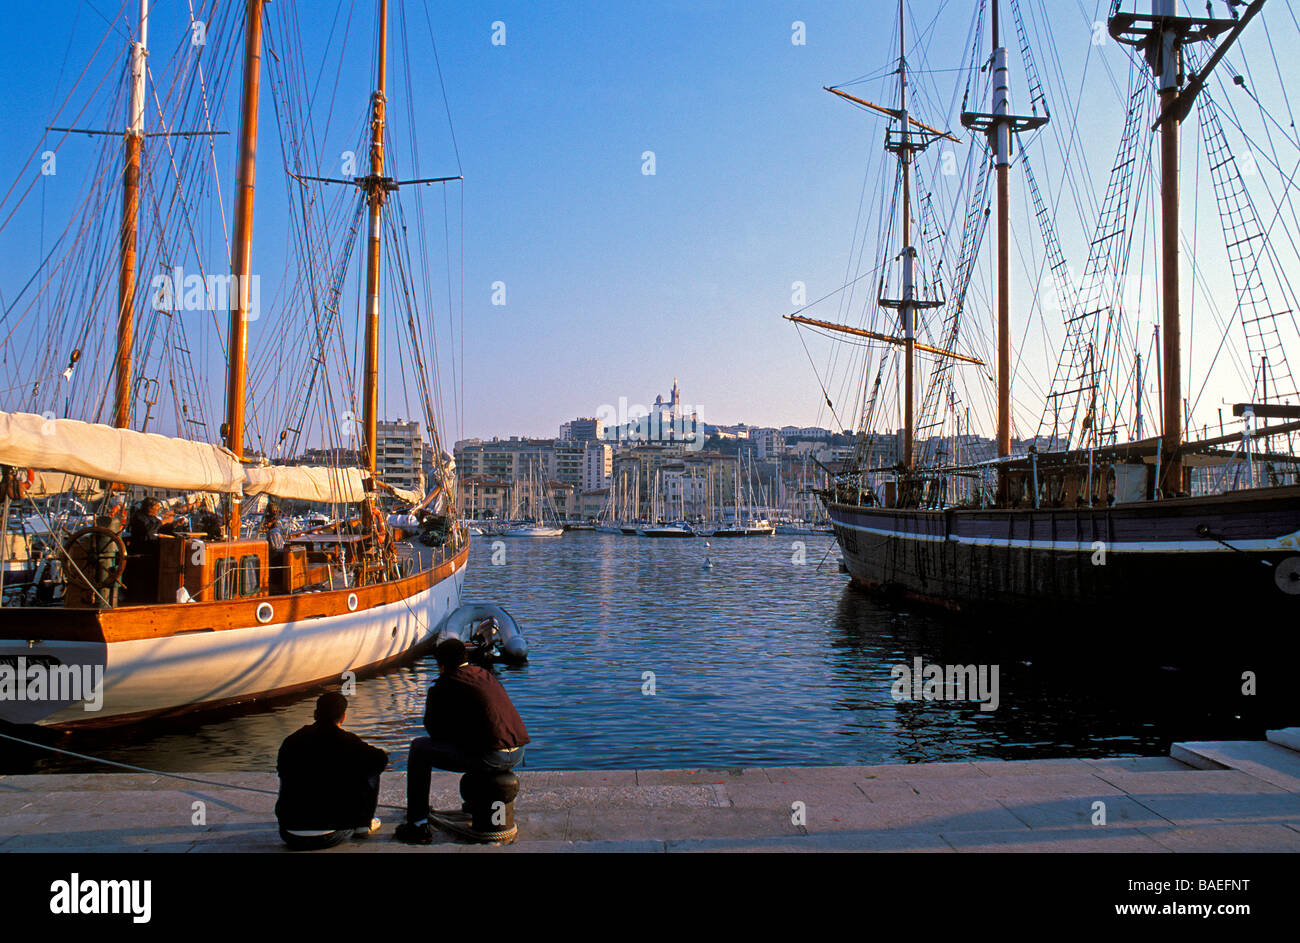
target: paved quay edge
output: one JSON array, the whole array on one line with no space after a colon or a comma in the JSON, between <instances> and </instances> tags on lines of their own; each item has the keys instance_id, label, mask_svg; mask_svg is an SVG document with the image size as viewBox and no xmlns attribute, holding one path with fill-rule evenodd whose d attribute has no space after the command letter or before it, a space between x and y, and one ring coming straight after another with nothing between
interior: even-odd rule
<instances>
[{"instance_id":1,"label":"paved quay edge","mask_svg":"<svg viewBox=\"0 0 1300 943\"><path fill-rule=\"evenodd\" d=\"M519 771L522 785L515 811L520 836L507 846L471 846L440 832L432 846L410 847L392 840L405 803L405 772L388 772L381 780L380 833L313 854L591 852L1082 852L1300 852L1300 777L1293 776L1299 754L1276 746L1236 742L1175 744L1174 756L1007 761L987 760L875 766L646 770ZM0 852L288 853L279 840L273 811L278 780L274 773L198 773L182 774L214 782L213 786L150 774L41 774L0 776ZM435 808L458 808L458 774L436 773L430 794Z\"/></svg>"}]
</instances>

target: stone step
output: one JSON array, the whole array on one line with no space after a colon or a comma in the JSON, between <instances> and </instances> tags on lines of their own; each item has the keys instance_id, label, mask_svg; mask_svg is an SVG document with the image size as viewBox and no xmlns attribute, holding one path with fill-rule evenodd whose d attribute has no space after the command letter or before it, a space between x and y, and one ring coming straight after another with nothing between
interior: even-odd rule
<instances>
[{"instance_id":1,"label":"stone step","mask_svg":"<svg viewBox=\"0 0 1300 943\"><path fill-rule=\"evenodd\" d=\"M1205 770L1237 770L1250 776L1291 792L1300 792L1300 753L1272 742L1250 741L1219 741L1215 742L1186 742L1172 744L1171 756L1194 767Z\"/></svg>"}]
</instances>

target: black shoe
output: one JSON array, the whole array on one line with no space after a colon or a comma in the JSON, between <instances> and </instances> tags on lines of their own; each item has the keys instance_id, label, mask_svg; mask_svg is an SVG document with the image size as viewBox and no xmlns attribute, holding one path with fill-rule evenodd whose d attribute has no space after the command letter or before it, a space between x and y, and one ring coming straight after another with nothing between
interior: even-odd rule
<instances>
[{"instance_id":1,"label":"black shoe","mask_svg":"<svg viewBox=\"0 0 1300 943\"><path fill-rule=\"evenodd\" d=\"M418 845L428 845L433 843L433 828L426 822L418 825L407 822L398 826L395 831L396 840L407 844Z\"/></svg>"}]
</instances>

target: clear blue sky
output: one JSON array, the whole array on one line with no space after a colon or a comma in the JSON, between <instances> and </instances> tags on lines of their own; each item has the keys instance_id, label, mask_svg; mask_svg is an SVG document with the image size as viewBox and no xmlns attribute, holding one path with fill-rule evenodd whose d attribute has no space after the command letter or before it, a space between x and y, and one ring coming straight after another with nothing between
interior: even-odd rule
<instances>
[{"instance_id":1,"label":"clear blue sky","mask_svg":"<svg viewBox=\"0 0 1300 943\"><path fill-rule=\"evenodd\" d=\"M488 5L429 3L463 173L465 329L464 428L448 409L448 437L555 433L560 422L618 402L648 403L678 378L684 397L709 422L830 424L813 371L794 328L779 317L792 311L791 283L803 281L811 301L843 283L867 167L878 166L885 123L821 90L890 67L895 56L894 4L885 0L670 0L655 4L504 1ZM0 68L8 133L0 143L0 178L6 188L22 169L56 104L118 10L116 2L29 4L4 0L0 8L7 38ZM401 142L402 174L439 175L457 172L442 96L431 58L423 3L407 3L421 167L406 167L406 93L390 86L393 132ZM350 148L367 106L373 3L357 1L346 51L350 62L323 154ZM934 70L964 65L972 3L909 0L918 59ZM278 143L261 151L254 267L271 273L282 267L286 216ZM1092 22L1105 17L1108 1L1025 0L1026 9L1052 11L1063 73L1073 84L1089 47ZM1093 60L1089 106L1082 109L1097 199L1102 190L1121 116L1106 72ZM920 78L932 91L921 119L954 128L962 78L937 72ZM335 5L315 2L304 21L303 60L318 69ZM39 198L23 205L29 229L10 224L0 236L5 256L34 263L31 229L41 219ZM151 46L172 49L183 33L177 4L159 3L151 27ZM1082 237L1070 229L1068 200L1060 222L1073 269L1083 269ZM35 264L5 269L0 288L9 300ZM1128 63L1113 45L1101 52L1122 84ZM238 102L232 88L220 126L234 128ZM810 341L818 371L828 369L829 346ZM275 140L274 116L263 98L263 140ZM61 225L58 194L46 201L47 226ZM492 284L506 283L507 305L492 306ZM233 162L222 167L223 198L229 205ZM656 175L642 174L644 151L655 152ZM495 21L505 23L506 45L491 44ZM442 332L447 326L445 288L435 313ZM792 44L793 22L805 23L806 44ZM65 145L60 170L78 159L73 145ZM1053 103L1060 121L1078 102ZM885 86L867 83L856 90L868 98ZM1282 9L1272 19L1296 38ZM835 304L809 313L835 319ZM847 420L853 405L840 399L836 408Z\"/></svg>"}]
</instances>

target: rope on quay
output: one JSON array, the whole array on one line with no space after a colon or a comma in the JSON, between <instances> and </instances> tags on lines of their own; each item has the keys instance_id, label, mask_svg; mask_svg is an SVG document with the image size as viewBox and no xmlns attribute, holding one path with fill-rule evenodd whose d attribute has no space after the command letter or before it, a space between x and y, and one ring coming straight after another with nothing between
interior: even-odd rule
<instances>
[{"instance_id":1,"label":"rope on quay","mask_svg":"<svg viewBox=\"0 0 1300 943\"><path fill-rule=\"evenodd\" d=\"M0 733L1 738L81 759L113 766L132 771L165 777L227 789L251 792L266 795L279 796L277 791L221 782L141 767L76 752ZM405 807L379 804L377 808L405 811Z\"/></svg>"}]
</instances>

